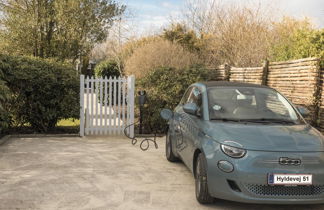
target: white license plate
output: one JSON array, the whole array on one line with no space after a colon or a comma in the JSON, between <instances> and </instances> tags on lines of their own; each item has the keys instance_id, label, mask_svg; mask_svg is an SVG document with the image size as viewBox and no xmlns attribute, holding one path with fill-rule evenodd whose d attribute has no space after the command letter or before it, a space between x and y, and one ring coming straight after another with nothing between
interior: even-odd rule
<instances>
[{"instance_id":1,"label":"white license plate","mask_svg":"<svg viewBox=\"0 0 324 210\"><path fill-rule=\"evenodd\" d=\"M268 184L271 185L312 185L312 175L310 174L269 174L268 177Z\"/></svg>"}]
</instances>

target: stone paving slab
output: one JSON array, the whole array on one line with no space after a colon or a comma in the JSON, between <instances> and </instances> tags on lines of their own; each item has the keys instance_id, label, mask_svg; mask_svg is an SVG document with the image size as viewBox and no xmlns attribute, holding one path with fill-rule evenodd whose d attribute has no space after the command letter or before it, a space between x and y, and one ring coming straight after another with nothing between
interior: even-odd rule
<instances>
[{"instance_id":1,"label":"stone paving slab","mask_svg":"<svg viewBox=\"0 0 324 210\"><path fill-rule=\"evenodd\" d=\"M0 146L0 209L44 209L48 210L57 209L78 209L100 210L106 209L119 210L138 209L142 210L151 209L185 210L192 209L263 209L324 209L324 205L296 206L259 205L245 204L219 200L213 205L204 206L197 203L194 192L194 180L192 175L182 163L169 163L164 156L164 138L158 139L159 149L151 148L145 152L141 151L138 146L132 146L129 140L118 137L88 137L84 138L74 137L48 137L12 138Z\"/></svg>"}]
</instances>

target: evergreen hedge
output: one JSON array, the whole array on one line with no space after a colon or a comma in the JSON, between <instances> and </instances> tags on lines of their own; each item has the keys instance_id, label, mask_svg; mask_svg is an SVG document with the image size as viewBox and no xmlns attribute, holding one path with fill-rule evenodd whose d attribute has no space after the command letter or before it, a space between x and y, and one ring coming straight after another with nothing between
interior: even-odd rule
<instances>
[{"instance_id":1,"label":"evergreen hedge","mask_svg":"<svg viewBox=\"0 0 324 210\"><path fill-rule=\"evenodd\" d=\"M70 66L65 64L61 64L54 61L31 57L0 55L0 71L3 73L0 78L6 85L9 89L10 97L5 106L10 116L11 125L19 126L26 125L30 125L36 132L45 132L54 127L60 119L71 118L79 118L79 80L75 70Z\"/></svg>"},{"instance_id":2,"label":"evergreen hedge","mask_svg":"<svg viewBox=\"0 0 324 210\"><path fill-rule=\"evenodd\" d=\"M213 74L207 69L200 65L196 65L188 68L182 69L178 69L167 67L163 67L157 68L151 71L146 75L142 78L138 80L137 86L137 90L146 90L148 99L146 106L144 109L144 120L145 126L150 128L152 130L149 132L163 132L166 127L166 123L160 116L160 111L164 108L168 108L172 110L177 106L187 88L192 84L199 81L208 81L213 79Z\"/></svg>"}]
</instances>

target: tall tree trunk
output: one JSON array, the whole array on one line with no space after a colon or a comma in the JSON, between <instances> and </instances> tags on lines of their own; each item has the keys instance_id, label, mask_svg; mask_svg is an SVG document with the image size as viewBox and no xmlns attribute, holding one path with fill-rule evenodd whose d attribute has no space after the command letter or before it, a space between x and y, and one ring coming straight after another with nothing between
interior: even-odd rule
<instances>
[{"instance_id":1,"label":"tall tree trunk","mask_svg":"<svg viewBox=\"0 0 324 210\"><path fill-rule=\"evenodd\" d=\"M51 19L48 25L47 36L46 34L47 50L47 57L51 57L53 56L52 52L52 48L51 43L53 35L55 22L52 20L52 16Z\"/></svg>"},{"instance_id":2,"label":"tall tree trunk","mask_svg":"<svg viewBox=\"0 0 324 210\"><path fill-rule=\"evenodd\" d=\"M40 29L40 46L39 53L39 57L44 58L44 47L45 49L44 42L44 27L42 23L41 22Z\"/></svg>"}]
</instances>

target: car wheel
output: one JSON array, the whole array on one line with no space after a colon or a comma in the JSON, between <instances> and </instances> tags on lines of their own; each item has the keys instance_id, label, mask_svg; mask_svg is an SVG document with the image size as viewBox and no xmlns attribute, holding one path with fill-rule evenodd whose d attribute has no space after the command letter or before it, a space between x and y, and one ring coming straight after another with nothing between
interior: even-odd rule
<instances>
[{"instance_id":1,"label":"car wheel","mask_svg":"<svg viewBox=\"0 0 324 210\"><path fill-rule=\"evenodd\" d=\"M195 171L195 189L197 201L202 204L208 204L212 203L214 199L210 195L208 191L207 178L206 160L203 154L201 153L200 153L197 159Z\"/></svg>"},{"instance_id":2,"label":"car wheel","mask_svg":"<svg viewBox=\"0 0 324 210\"><path fill-rule=\"evenodd\" d=\"M173 162L177 162L179 160L174 154L172 148L172 138L170 137L170 133L168 132L166 136L166 157L168 161Z\"/></svg>"}]
</instances>

